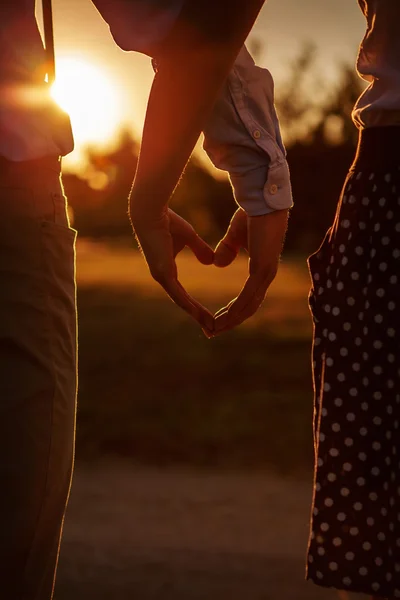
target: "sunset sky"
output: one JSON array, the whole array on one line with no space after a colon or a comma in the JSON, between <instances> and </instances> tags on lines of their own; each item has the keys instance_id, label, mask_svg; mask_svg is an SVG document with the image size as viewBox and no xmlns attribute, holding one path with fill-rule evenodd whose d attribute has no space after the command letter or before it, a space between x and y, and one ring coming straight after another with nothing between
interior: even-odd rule
<instances>
[{"instance_id":1,"label":"sunset sky","mask_svg":"<svg viewBox=\"0 0 400 600\"><path fill-rule=\"evenodd\" d=\"M77 149L65 164L71 167L79 158L79 151L86 142L109 143L122 124L127 124L136 135L140 135L149 90L153 75L149 58L135 53L125 53L115 45L106 25L90 0L54 0L54 22L59 87L57 98L70 112L74 129ZM365 28L364 19L355 0L268 0L250 36L250 41L255 38L262 43L264 49L258 64L269 68L275 79L277 88L288 72L288 64L298 53L305 41L314 41L318 50L318 72L328 81L334 80L338 63L344 60L354 65L358 45ZM40 6L37 19L41 22Z\"/></svg>"}]
</instances>

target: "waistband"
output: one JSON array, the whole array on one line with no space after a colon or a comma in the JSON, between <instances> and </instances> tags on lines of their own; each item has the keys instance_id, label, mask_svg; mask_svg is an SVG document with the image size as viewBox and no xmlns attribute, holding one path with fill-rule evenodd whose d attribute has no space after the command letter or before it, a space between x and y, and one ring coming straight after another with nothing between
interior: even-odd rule
<instances>
[{"instance_id":1,"label":"waistband","mask_svg":"<svg viewBox=\"0 0 400 600\"><path fill-rule=\"evenodd\" d=\"M10 160L0 155L0 177L7 175L16 175L20 174L22 176L39 172L44 169L53 171L59 174L61 173L61 156L48 156L36 159L24 161L16 161Z\"/></svg>"},{"instance_id":2,"label":"waistband","mask_svg":"<svg viewBox=\"0 0 400 600\"><path fill-rule=\"evenodd\" d=\"M395 166L400 166L400 126L383 126L381 127L373 127L364 129L360 131L358 145L353 166L359 168L365 166L376 168L392 168Z\"/></svg>"}]
</instances>

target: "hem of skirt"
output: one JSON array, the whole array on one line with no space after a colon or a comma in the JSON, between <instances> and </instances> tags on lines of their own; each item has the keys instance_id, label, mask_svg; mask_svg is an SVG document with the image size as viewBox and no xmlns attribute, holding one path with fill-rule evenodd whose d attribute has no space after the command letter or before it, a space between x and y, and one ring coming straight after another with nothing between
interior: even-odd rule
<instances>
[{"instance_id":1,"label":"hem of skirt","mask_svg":"<svg viewBox=\"0 0 400 600\"><path fill-rule=\"evenodd\" d=\"M400 597L399 594L395 595L395 591L400 591L393 589L388 590L387 588L375 590L369 585L364 586L355 584L346 585L342 583L337 583L339 584L325 582L314 579L309 576L306 576L305 580L314 584L327 589L331 589L342 590L351 593L364 594L372 596L376 596L384 598L393 598Z\"/></svg>"}]
</instances>

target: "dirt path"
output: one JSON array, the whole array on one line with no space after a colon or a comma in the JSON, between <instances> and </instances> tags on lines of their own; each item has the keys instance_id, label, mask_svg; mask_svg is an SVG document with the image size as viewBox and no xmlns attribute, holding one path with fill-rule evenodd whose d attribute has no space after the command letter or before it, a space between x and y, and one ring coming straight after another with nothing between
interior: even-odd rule
<instances>
[{"instance_id":1,"label":"dirt path","mask_svg":"<svg viewBox=\"0 0 400 600\"><path fill-rule=\"evenodd\" d=\"M332 600L337 594L304 582L304 556L308 533L308 519L311 489L310 483L282 480L265 474L190 472L171 470L165 471L108 465L99 467L77 467L64 535L55 600L273 600Z\"/></svg>"}]
</instances>

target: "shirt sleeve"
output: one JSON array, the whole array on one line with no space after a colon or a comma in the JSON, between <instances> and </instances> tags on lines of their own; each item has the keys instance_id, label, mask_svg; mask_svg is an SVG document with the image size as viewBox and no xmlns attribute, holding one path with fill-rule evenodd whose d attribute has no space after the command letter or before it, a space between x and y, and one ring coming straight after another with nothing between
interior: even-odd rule
<instances>
[{"instance_id":1,"label":"shirt sleeve","mask_svg":"<svg viewBox=\"0 0 400 600\"><path fill-rule=\"evenodd\" d=\"M247 49L243 47L223 87L204 130L204 148L214 165L218 168L228 172L236 201L250 216L264 215L277 210L290 208L293 204L289 170L274 104L274 83L269 71L256 66Z\"/></svg>"}]
</instances>

